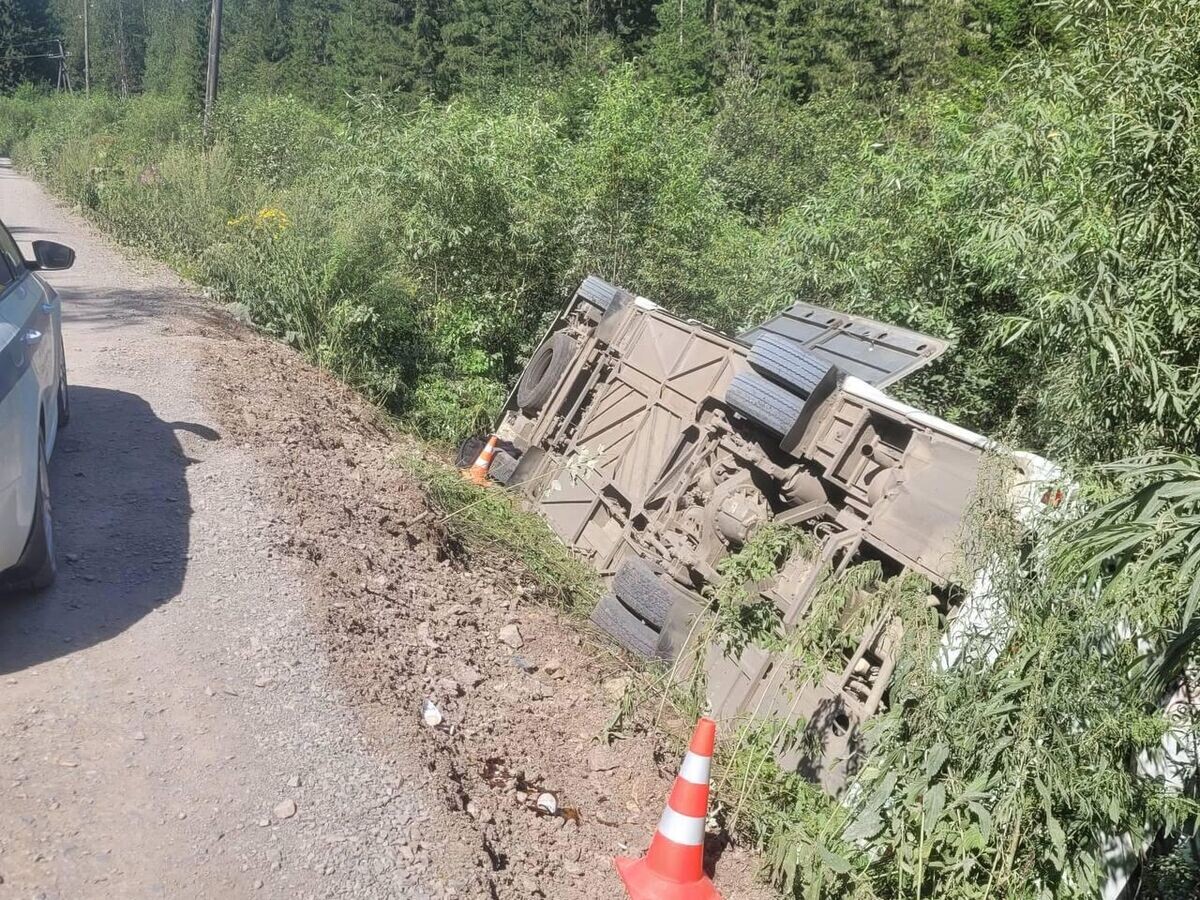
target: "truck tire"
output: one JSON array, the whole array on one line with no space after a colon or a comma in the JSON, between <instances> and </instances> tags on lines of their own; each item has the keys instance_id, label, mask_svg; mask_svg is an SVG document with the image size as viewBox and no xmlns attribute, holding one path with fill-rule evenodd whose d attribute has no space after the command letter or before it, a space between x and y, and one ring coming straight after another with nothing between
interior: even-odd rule
<instances>
[{"instance_id":1,"label":"truck tire","mask_svg":"<svg viewBox=\"0 0 1200 900\"><path fill-rule=\"evenodd\" d=\"M676 597L670 586L646 561L637 556L624 561L617 570L612 583L612 590L622 604L655 628L661 630L667 622Z\"/></svg>"},{"instance_id":2,"label":"truck tire","mask_svg":"<svg viewBox=\"0 0 1200 900\"><path fill-rule=\"evenodd\" d=\"M655 656L660 633L640 619L631 611L612 593L607 593L601 599L592 613L591 621L612 637L622 646L631 652L643 658L649 658Z\"/></svg>"},{"instance_id":3,"label":"truck tire","mask_svg":"<svg viewBox=\"0 0 1200 900\"><path fill-rule=\"evenodd\" d=\"M499 484L507 486L512 482L519 460L503 449L496 449L493 459L488 471L488 477Z\"/></svg>"},{"instance_id":4,"label":"truck tire","mask_svg":"<svg viewBox=\"0 0 1200 900\"><path fill-rule=\"evenodd\" d=\"M38 590L48 587L55 579L57 571L54 547L53 525L51 512L48 467L45 455L44 433L39 439L38 454L38 481L34 515L30 534L20 560L17 565L3 576L3 587L7 590Z\"/></svg>"},{"instance_id":5,"label":"truck tire","mask_svg":"<svg viewBox=\"0 0 1200 900\"><path fill-rule=\"evenodd\" d=\"M804 406L804 401L795 394L755 373L747 372L734 376L726 390L726 403L737 412L780 437L787 435L798 419Z\"/></svg>"},{"instance_id":6,"label":"truck tire","mask_svg":"<svg viewBox=\"0 0 1200 900\"><path fill-rule=\"evenodd\" d=\"M612 301L614 295L619 289L613 285L594 275L588 275L577 292L595 305L602 312L606 310Z\"/></svg>"},{"instance_id":7,"label":"truck tire","mask_svg":"<svg viewBox=\"0 0 1200 900\"><path fill-rule=\"evenodd\" d=\"M836 367L790 341L775 335L765 335L754 342L748 360L752 367L772 381L806 397L812 395L819 385Z\"/></svg>"},{"instance_id":8,"label":"truck tire","mask_svg":"<svg viewBox=\"0 0 1200 900\"><path fill-rule=\"evenodd\" d=\"M557 332L536 351L525 370L517 389L517 405L524 412L534 414L542 408L578 351L577 341L564 332Z\"/></svg>"}]
</instances>

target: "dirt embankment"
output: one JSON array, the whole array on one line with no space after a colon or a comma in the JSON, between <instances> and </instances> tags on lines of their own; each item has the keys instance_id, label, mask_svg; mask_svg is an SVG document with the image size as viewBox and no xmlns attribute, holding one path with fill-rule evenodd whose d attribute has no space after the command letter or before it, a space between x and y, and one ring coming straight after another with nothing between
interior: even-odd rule
<instances>
[{"instance_id":1,"label":"dirt embankment","mask_svg":"<svg viewBox=\"0 0 1200 900\"><path fill-rule=\"evenodd\" d=\"M227 434L265 463L276 548L311 567L309 607L334 665L357 702L368 731L405 780L425 785L444 799L444 816L406 856L461 896L587 898L624 896L611 857L645 851L679 761L662 753L651 735L629 731L609 747L600 737L613 722L626 679L636 673L606 639L540 603L536 586L505 560L466 554L446 533L420 487L394 463L398 455L417 451L381 424L373 410L332 378L307 365L292 352L230 322L206 366ZM729 898L766 898L773 894L755 882L750 855L728 848L714 852L717 884ZM432 728L422 715L425 700L433 703L442 722Z\"/></svg>"}]
</instances>

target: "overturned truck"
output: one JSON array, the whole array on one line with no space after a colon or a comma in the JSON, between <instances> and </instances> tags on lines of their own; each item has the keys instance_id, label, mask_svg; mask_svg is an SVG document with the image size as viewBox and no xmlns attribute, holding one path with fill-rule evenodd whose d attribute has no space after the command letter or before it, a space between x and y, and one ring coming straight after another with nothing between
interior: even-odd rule
<instances>
[{"instance_id":1,"label":"overturned truck","mask_svg":"<svg viewBox=\"0 0 1200 900\"><path fill-rule=\"evenodd\" d=\"M595 622L636 655L673 662L694 654L705 665L710 702L717 718L779 717L810 733L780 762L803 771L833 794L841 788L860 757L863 724L885 704L899 640L899 620L884 613L821 676L797 685L782 675L785 663L751 644L732 657L720 646L688 648L707 588L721 583L719 564L767 522L796 526L809 534L816 552L792 557L761 594L776 606L784 631L802 624L822 575L864 560L876 560L887 577L919 572L933 588L928 603L942 605L951 624L971 595L954 584L960 569L957 549L964 516L976 493L985 457L998 457L1016 509L1053 502L1055 467L1030 453L994 454L989 440L898 401L881 390L943 354L945 342L897 327L800 303L741 336L730 337L593 277L586 279L533 356L503 411L497 434L505 442L490 471L534 506L566 544L592 562L609 587L592 614Z\"/></svg>"}]
</instances>

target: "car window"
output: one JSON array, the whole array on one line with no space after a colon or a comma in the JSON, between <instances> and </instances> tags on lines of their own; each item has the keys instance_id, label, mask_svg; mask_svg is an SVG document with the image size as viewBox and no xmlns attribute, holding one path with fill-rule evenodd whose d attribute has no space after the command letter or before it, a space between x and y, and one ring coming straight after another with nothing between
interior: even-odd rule
<instances>
[{"instance_id":1,"label":"car window","mask_svg":"<svg viewBox=\"0 0 1200 900\"><path fill-rule=\"evenodd\" d=\"M4 225L0 222L0 286L5 286L12 282L20 274L24 267L23 258L15 242Z\"/></svg>"}]
</instances>

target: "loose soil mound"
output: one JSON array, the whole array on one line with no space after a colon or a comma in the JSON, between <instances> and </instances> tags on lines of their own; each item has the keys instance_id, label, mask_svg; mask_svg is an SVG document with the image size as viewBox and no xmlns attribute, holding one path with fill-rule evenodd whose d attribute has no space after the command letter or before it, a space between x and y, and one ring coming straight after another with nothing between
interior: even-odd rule
<instances>
[{"instance_id":1,"label":"loose soil mound","mask_svg":"<svg viewBox=\"0 0 1200 900\"><path fill-rule=\"evenodd\" d=\"M359 706L366 728L407 786L419 785L441 799L420 843L405 848L413 866L427 869L429 889L445 896L589 898L624 896L612 864L613 855L643 853L657 823L679 759L649 732L628 733L609 747L599 739L614 720L624 682L639 675L603 636L546 606L531 580L512 562L465 552L445 530L421 487L395 463L398 457L420 451L384 425L361 399L287 349L231 323L205 325L223 338L207 365L226 432L264 462L278 549L311 567L309 608L335 668ZM726 898L768 898L772 893L754 881L750 855L714 842L709 855ZM442 721L431 727L422 714L428 700ZM681 734L688 723L670 723Z\"/></svg>"}]
</instances>

